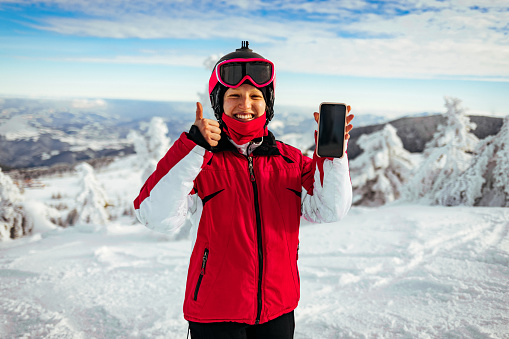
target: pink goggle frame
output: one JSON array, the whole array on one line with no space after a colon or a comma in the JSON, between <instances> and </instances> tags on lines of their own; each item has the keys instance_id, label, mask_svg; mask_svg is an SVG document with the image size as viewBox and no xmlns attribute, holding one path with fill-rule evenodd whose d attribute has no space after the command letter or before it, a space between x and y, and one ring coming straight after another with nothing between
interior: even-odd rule
<instances>
[{"instance_id":1,"label":"pink goggle frame","mask_svg":"<svg viewBox=\"0 0 509 339\"><path fill-rule=\"evenodd\" d=\"M240 87L248 79L252 84L258 88L264 87L272 83L275 89L275 68L273 63L269 60L261 58L252 58L248 59L240 58L223 61L216 66L209 80L209 95L211 94L214 88L219 81L223 85L229 88L235 88ZM269 81L264 83L260 84L254 81L251 76L247 74L235 85L230 85L225 83L221 78L220 74L220 70L221 66L230 63L239 63L244 62L246 63L259 61L267 63L271 65L272 73Z\"/></svg>"}]
</instances>

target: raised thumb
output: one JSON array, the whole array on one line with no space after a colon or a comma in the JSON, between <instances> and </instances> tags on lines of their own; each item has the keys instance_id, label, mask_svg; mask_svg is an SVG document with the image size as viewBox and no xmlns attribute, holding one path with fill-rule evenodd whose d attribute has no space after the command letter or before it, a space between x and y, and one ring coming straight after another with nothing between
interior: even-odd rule
<instances>
[{"instance_id":1,"label":"raised thumb","mask_svg":"<svg viewBox=\"0 0 509 339\"><path fill-rule=\"evenodd\" d=\"M200 120L203 119L203 107L201 103L199 102L197 102L196 105L196 120Z\"/></svg>"}]
</instances>

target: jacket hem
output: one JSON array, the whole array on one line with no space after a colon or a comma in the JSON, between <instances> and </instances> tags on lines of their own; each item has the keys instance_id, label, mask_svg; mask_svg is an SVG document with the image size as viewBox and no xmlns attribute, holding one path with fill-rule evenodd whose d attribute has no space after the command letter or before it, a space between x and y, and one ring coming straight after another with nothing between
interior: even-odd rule
<instances>
[{"instance_id":1,"label":"jacket hem","mask_svg":"<svg viewBox=\"0 0 509 339\"><path fill-rule=\"evenodd\" d=\"M250 325L255 325L256 318L239 319L217 318L200 318L187 315L184 314L184 319L188 321L196 322L201 323L210 323L227 322L231 322L242 323ZM297 305L287 308L270 316L265 319L261 318L259 324L262 324L277 318L292 311L296 309Z\"/></svg>"}]
</instances>

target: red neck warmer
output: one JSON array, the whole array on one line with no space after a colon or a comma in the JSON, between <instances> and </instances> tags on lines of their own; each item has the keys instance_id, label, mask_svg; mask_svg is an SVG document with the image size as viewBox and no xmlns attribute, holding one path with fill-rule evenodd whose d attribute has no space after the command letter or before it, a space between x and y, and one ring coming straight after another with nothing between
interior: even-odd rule
<instances>
[{"instance_id":1,"label":"red neck warmer","mask_svg":"<svg viewBox=\"0 0 509 339\"><path fill-rule=\"evenodd\" d=\"M256 138L268 135L268 131L266 127L264 128L266 121L266 115L264 111L264 114L261 116L252 120L245 122L240 121L228 116L224 112L222 115L222 119L226 127L224 130L227 135L238 145L242 145Z\"/></svg>"}]
</instances>

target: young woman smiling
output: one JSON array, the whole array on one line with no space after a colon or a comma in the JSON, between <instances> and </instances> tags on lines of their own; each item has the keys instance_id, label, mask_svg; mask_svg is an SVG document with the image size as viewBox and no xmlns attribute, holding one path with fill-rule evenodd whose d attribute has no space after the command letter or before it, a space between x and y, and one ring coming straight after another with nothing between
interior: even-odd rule
<instances>
[{"instance_id":1,"label":"young woman smiling","mask_svg":"<svg viewBox=\"0 0 509 339\"><path fill-rule=\"evenodd\" d=\"M213 71L209 81L209 94L216 119L204 119L202 105L197 103L196 120L188 133L183 133L157 165L157 169L148 179L134 202L137 217L146 227L163 232L173 232L183 225L188 216L192 222L192 252L189 264L184 304L184 316L188 322L192 339L207 338L293 338L295 324L293 311L297 307L300 295L300 282L297 264L299 243L299 228L301 216L313 222L331 222L340 220L351 207L352 193L347 157L336 159L304 156L300 150L276 140L267 127L274 115L275 71L273 63L249 49L246 41L242 47L220 59ZM352 114L347 117L347 133L351 130Z\"/></svg>"}]
</instances>

